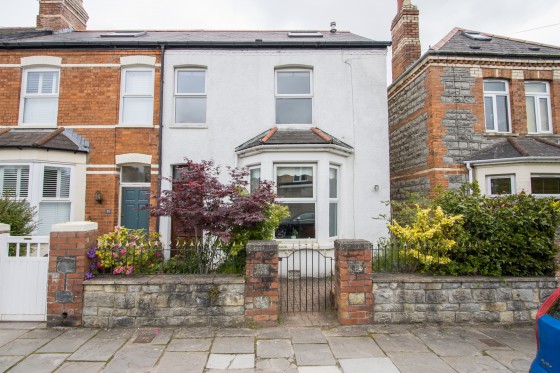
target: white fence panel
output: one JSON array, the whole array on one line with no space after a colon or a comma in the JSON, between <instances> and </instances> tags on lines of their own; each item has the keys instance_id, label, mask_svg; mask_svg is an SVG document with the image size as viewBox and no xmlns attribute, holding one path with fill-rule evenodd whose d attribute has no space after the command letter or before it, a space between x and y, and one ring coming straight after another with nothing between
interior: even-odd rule
<instances>
[{"instance_id":1,"label":"white fence panel","mask_svg":"<svg viewBox=\"0 0 560 373\"><path fill-rule=\"evenodd\" d=\"M46 321L46 315L49 250L49 236L18 237L1 234L0 239L0 320L19 321Z\"/></svg>"}]
</instances>

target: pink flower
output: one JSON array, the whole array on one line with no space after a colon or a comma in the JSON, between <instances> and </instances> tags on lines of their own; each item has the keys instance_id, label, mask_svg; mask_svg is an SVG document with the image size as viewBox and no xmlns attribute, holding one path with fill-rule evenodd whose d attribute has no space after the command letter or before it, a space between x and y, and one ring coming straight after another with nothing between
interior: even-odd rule
<instances>
[{"instance_id":1,"label":"pink flower","mask_svg":"<svg viewBox=\"0 0 560 373\"><path fill-rule=\"evenodd\" d=\"M125 249L121 249L120 252L121 256L122 255L126 254L127 251Z\"/></svg>"}]
</instances>

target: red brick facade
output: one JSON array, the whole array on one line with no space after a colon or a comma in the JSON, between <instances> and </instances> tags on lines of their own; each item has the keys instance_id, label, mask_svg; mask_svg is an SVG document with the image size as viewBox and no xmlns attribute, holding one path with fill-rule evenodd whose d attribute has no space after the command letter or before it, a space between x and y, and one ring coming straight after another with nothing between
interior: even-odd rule
<instances>
[{"instance_id":1,"label":"red brick facade","mask_svg":"<svg viewBox=\"0 0 560 373\"><path fill-rule=\"evenodd\" d=\"M157 193L158 177L159 115L160 109L160 50L130 49L123 50L83 49L70 50L63 49L39 50L0 50L0 99L3 109L0 113L0 125L18 129L22 85L23 69L20 65L21 58L33 56L51 56L61 58L57 126L69 128L90 142L90 152L88 156L85 219L98 222L100 234L113 229L119 222L120 171L115 159L117 155L131 153L147 154L151 156L151 194ZM144 56L155 57L153 127L131 128L119 126L119 117L121 74L120 58L128 56ZM95 201L94 195L97 190L104 196L101 205ZM155 229L155 218L150 219L150 229Z\"/></svg>"}]
</instances>

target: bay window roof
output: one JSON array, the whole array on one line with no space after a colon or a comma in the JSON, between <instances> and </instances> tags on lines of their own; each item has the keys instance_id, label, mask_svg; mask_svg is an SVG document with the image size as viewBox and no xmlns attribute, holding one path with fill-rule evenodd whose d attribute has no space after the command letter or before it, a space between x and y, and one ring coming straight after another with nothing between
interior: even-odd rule
<instances>
[{"instance_id":1,"label":"bay window roof","mask_svg":"<svg viewBox=\"0 0 560 373\"><path fill-rule=\"evenodd\" d=\"M50 150L60 150L65 151L89 153L89 142L79 135L70 129L65 129L64 127L60 127L55 130L27 129L17 129L5 128L0 130L0 148L30 148Z\"/></svg>"}]
</instances>

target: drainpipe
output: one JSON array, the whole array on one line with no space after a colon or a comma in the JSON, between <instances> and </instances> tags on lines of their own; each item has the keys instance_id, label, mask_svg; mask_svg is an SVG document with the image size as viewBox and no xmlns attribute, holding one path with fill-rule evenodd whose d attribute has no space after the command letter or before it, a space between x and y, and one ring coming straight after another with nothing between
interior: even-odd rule
<instances>
[{"instance_id":1,"label":"drainpipe","mask_svg":"<svg viewBox=\"0 0 560 373\"><path fill-rule=\"evenodd\" d=\"M165 45L163 43L161 46L160 87L160 91L159 94L160 98L159 103L159 128L158 151L158 184L157 195L160 196L162 187L162 182L161 178L162 172L162 146L163 124L163 97L164 75L165 49ZM156 232L160 233L159 232L160 223L161 217L158 216L156 220Z\"/></svg>"},{"instance_id":2,"label":"drainpipe","mask_svg":"<svg viewBox=\"0 0 560 373\"><path fill-rule=\"evenodd\" d=\"M465 162L467 170L468 170L468 183L471 184L473 183L474 175L473 176L474 170L472 166L471 167L471 162ZM469 189L470 191L470 186Z\"/></svg>"}]
</instances>

